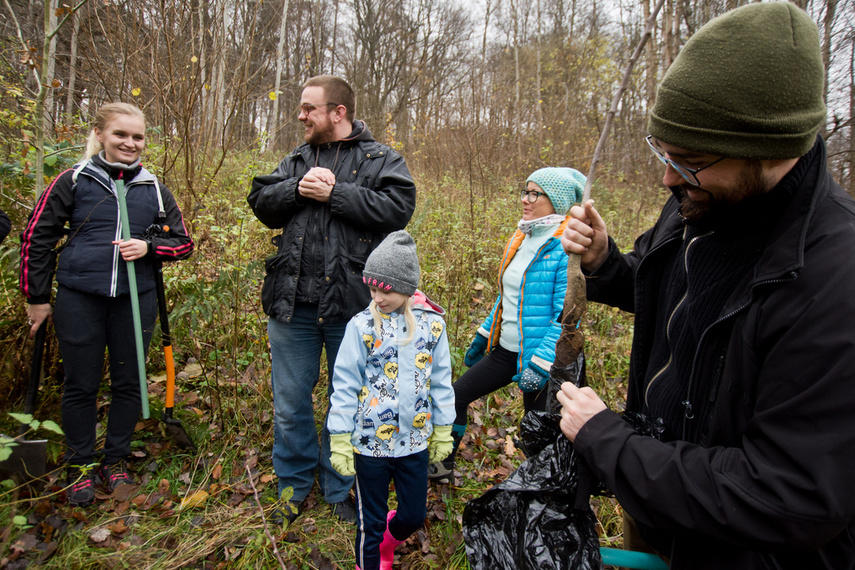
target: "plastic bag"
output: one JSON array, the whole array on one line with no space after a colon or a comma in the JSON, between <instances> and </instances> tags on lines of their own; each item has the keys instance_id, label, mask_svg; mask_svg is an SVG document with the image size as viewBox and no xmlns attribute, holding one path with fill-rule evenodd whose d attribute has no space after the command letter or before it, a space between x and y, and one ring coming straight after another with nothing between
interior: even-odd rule
<instances>
[{"instance_id":1,"label":"plastic bag","mask_svg":"<svg viewBox=\"0 0 855 570\"><path fill-rule=\"evenodd\" d=\"M578 385L584 385L584 356L580 356L554 380L554 368L550 375L550 412L531 412L523 419L520 432L521 447L528 458L506 479L466 505L463 515L463 527L468 563L475 570L497 570L598 569L602 567L595 517L587 503L591 488L586 468L579 468L572 444L560 431L554 390L564 381L573 381Z\"/></svg>"},{"instance_id":2,"label":"plastic bag","mask_svg":"<svg viewBox=\"0 0 855 570\"><path fill-rule=\"evenodd\" d=\"M594 475L585 462L578 460L572 445L560 430L560 404L554 396L562 382L569 381L578 386L586 386L584 354L579 354L577 359L564 369L551 369L547 405L548 412L530 412L524 417L520 427L520 447L528 458L508 478L466 505L463 515L463 531L468 562L474 570L500 570L599 569L603 566L596 529L596 518L589 506L589 496L611 494ZM651 419L642 414L627 412L623 417L638 433L662 440L664 424L661 418Z\"/></svg>"}]
</instances>

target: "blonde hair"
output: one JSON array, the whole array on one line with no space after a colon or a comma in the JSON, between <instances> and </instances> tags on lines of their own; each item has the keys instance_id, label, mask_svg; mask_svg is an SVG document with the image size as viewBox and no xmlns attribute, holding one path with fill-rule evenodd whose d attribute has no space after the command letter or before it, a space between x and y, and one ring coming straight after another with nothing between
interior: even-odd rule
<instances>
[{"instance_id":1,"label":"blonde hair","mask_svg":"<svg viewBox=\"0 0 855 570\"><path fill-rule=\"evenodd\" d=\"M145 126L146 120L143 111L134 105L127 103L115 102L106 104L100 107L96 113L93 121L91 130L87 141L84 159L88 159L103 150L103 146L96 136L95 128L102 132L106 129L109 123L118 115L124 115L135 116L141 119Z\"/></svg>"},{"instance_id":2,"label":"blonde hair","mask_svg":"<svg viewBox=\"0 0 855 570\"><path fill-rule=\"evenodd\" d=\"M411 295L405 302L403 312L407 328L407 336L402 339L396 339L397 346L404 346L408 344L412 341L415 331L415 317L412 308L414 304L414 299ZM374 320L374 330L376 339L382 339L382 332L381 323L383 318L373 299L368 307Z\"/></svg>"}]
</instances>

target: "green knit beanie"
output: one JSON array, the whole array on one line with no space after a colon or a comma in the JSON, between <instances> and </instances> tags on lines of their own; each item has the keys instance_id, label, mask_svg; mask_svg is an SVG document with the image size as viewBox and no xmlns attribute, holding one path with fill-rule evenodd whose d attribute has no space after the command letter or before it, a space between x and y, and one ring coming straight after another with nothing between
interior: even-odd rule
<instances>
[{"instance_id":1,"label":"green knit beanie","mask_svg":"<svg viewBox=\"0 0 855 570\"><path fill-rule=\"evenodd\" d=\"M808 152L815 142L816 135L826 118L826 109L823 99L824 73L816 25L804 11L789 2L773 2L747 5L728 12L710 21L691 37L666 73L658 89L656 101L649 118L648 131L658 140L683 149L741 159L784 159L800 157Z\"/></svg>"}]
</instances>

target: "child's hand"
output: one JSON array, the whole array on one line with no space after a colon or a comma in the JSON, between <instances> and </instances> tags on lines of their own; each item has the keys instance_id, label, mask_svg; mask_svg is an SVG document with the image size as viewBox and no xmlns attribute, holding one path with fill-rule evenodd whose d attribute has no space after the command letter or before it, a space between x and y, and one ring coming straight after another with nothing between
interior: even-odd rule
<instances>
[{"instance_id":1,"label":"child's hand","mask_svg":"<svg viewBox=\"0 0 855 570\"><path fill-rule=\"evenodd\" d=\"M428 447L429 455L429 463L434 463L446 459L451 453L453 449L453 439L451 435L452 427L450 424L445 426L434 426L434 430L430 438Z\"/></svg>"},{"instance_id":2,"label":"child's hand","mask_svg":"<svg viewBox=\"0 0 855 570\"><path fill-rule=\"evenodd\" d=\"M355 475L353 455L353 447L351 443L351 434L346 433L340 434L330 434L330 444L331 454L330 461L333 468L343 476L351 476Z\"/></svg>"}]
</instances>

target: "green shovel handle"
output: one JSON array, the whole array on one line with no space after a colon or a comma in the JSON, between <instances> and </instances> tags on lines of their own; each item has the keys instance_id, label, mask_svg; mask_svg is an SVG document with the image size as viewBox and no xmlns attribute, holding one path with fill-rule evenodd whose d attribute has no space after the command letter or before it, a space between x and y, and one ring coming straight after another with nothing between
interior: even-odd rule
<instances>
[{"instance_id":1,"label":"green shovel handle","mask_svg":"<svg viewBox=\"0 0 855 570\"><path fill-rule=\"evenodd\" d=\"M144 354L138 292L134 262L127 260L127 268L136 348L140 387L142 416L145 420L150 417L147 389L147 376L145 370ZM120 212L121 231L123 242L131 239L124 184L120 177L116 182L117 195Z\"/></svg>"}]
</instances>

